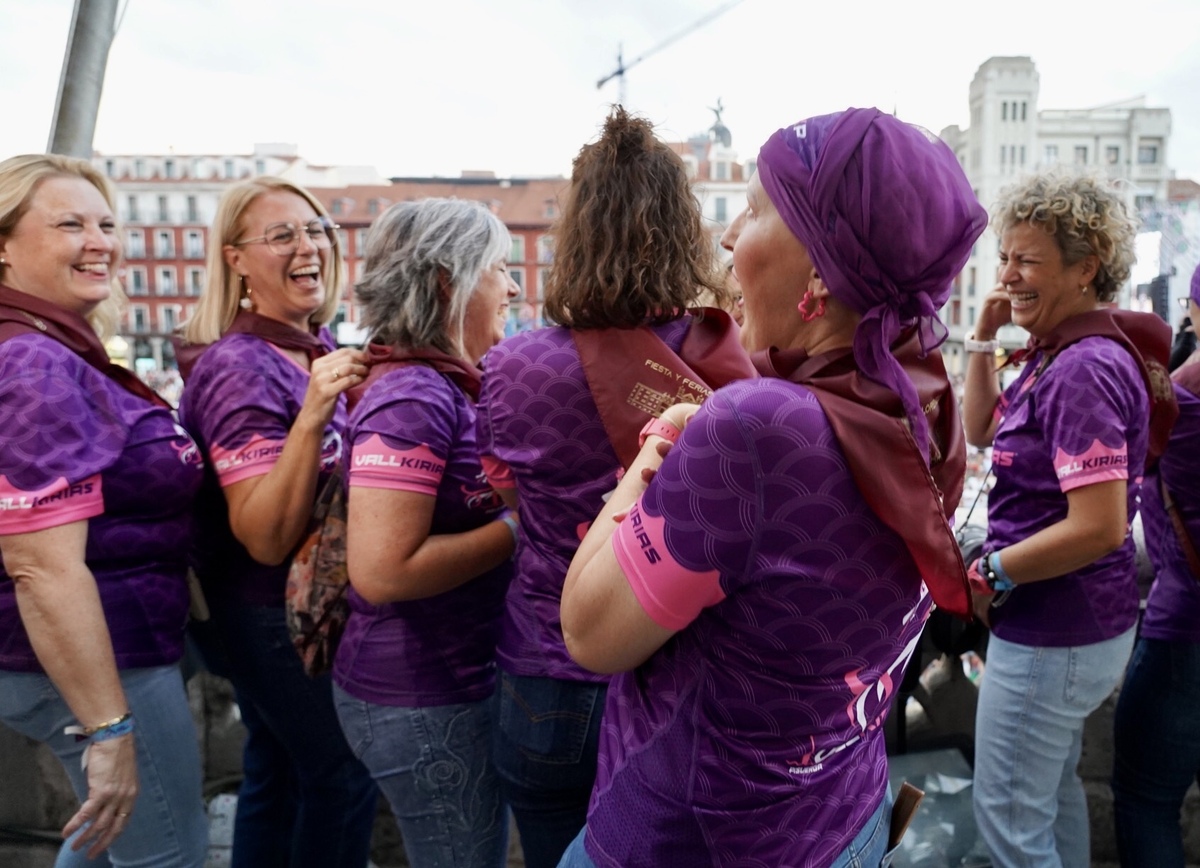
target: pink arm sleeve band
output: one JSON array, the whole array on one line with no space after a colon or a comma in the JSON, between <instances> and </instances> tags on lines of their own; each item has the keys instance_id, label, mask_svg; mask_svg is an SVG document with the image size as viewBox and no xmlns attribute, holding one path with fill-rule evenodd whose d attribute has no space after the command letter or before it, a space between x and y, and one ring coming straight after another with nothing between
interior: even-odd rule
<instances>
[{"instance_id":1,"label":"pink arm sleeve band","mask_svg":"<svg viewBox=\"0 0 1200 868\"><path fill-rule=\"evenodd\" d=\"M717 571L696 572L680 565L671 556L664 543L665 521L645 515L638 502L631 509L626 519L618 527L611 540L616 559L641 606L653 621L666 629L678 631L690 624L704 608L714 605L725 598Z\"/></svg>"}]
</instances>

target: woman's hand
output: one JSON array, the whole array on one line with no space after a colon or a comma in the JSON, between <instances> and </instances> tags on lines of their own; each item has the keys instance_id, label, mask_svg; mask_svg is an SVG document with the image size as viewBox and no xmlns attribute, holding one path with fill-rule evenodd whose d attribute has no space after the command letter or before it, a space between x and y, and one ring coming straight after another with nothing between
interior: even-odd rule
<instances>
[{"instance_id":1,"label":"woman's hand","mask_svg":"<svg viewBox=\"0 0 1200 868\"><path fill-rule=\"evenodd\" d=\"M984 626L990 629L990 611L992 602L995 597L993 593L983 594L972 591L972 607L975 617L984 624Z\"/></svg>"},{"instance_id":2,"label":"woman's hand","mask_svg":"<svg viewBox=\"0 0 1200 868\"><path fill-rule=\"evenodd\" d=\"M682 432L700 408L700 404L688 403L678 403L670 407L659 416L660 420ZM641 479L648 485L657 472L658 467L674 445L672 441L659 437L655 444L655 449L660 459L659 463L651 467L644 467L641 472ZM618 521L625 516L622 512Z\"/></svg>"},{"instance_id":3,"label":"woman's hand","mask_svg":"<svg viewBox=\"0 0 1200 868\"><path fill-rule=\"evenodd\" d=\"M1003 285L998 285L985 296L978 315L974 329L974 336L976 340L990 340L994 338L999 328L1012 322L1011 304L1008 292Z\"/></svg>"},{"instance_id":4,"label":"woman's hand","mask_svg":"<svg viewBox=\"0 0 1200 868\"><path fill-rule=\"evenodd\" d=\"M80 808L64 827L62 833L66 839L87 824L86 830L72 843L72 849L77 851L88 845L87 858L96 859L127 827L138 794L138 782L136 762L135 732L122 736L90 744L87 749L87 796Z\"/></svg>"},{"instance_id":5,"label":"woman's hand","mask_svg":"<svg viewBox=\"0 0 1200 868\"><path fill-rule=\"evenodd\" d=\"M367 375L366 352L357 349L343 348L314 360L311 365L309 383L297 421L304 417L312 429L323 430L333 416L339 395L364 381Z\"/></svg>"}]
</instances>

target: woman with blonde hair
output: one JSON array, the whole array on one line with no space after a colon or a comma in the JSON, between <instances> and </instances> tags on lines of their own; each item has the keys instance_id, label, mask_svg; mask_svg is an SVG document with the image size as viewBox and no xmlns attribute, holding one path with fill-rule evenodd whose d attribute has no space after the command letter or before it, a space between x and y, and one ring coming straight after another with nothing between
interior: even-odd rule
<instances>
[{"instance_id":1,"label":"woman with blonde hair","mask_svg":"<svg viewBox=\"0 0 1200 868\"><path fill-rule=\"evenodd\" d=\"M291 556L308 524L316 496L341 459L346 410L342 393L366 378L365 355L359 350L337 349L324 326L335 312L343 288L344 266L333 221L312 194L282 179L263 177L237 185L223 195L209 239L208 285L183 333L189 343L180 356L186 379L180 417L199 443L211 470L199 511L195 566L213 617L196 635L212 667L232 680L248 736L234 833L233 866L300 866L363 865L367 857L376 797L374 783L344 741L333 706L329 674L310 679L289 639L282 600Z\"/></svg>"},{"instance_id":2,"label":"woman with blonde hair","mask_svg":"<svg viewBox=\"0 0 1200 868\"><path fill-rule=\"evenodd\" d=\"M1157 316L1115 310L1113 304L1133 265L1136 224L1119 190L1106 180L1071 171L1034 175L1004 190L991 220L1000 237L999 286L986 296L971 339L963 408L967 440L978 447L991 446L996 480L988 498L989 526L982 556L970 567L977 612L993 629L976 718L974 807L980 830L996 866L1088 866L1090 846L1087 803L1077 772L1085 720L1115 689L1131 653L1138 613L1134 541L1129 533L1147 463L1163 451L1175 407L1166 368L1171 331ZM994 363L997 329L1011 322L1031 333L1030 347L1016 357L1025 366L1012 385L1002 392Z\"/></svg>"},{"instance_id":3,"label":"woman with blonde hair","mask_svg":"<svg viewBox=\"0 0 1200 868\"><path fill-rule=\"evenodd\" d=\"M131 864L199 868L205 861L207 840L199 751L179 668L188 603L185 575L192 503L203 477L194 441L174 421L170 408L128 371L110 362L101 341L122 297L116 276L123 255L111 184L89 163L67 157L34 155L0 161L0 415L6 420L0 450L0 719L20 733L47 744L59 758L82 805L62 830L67 838L56 865Z\"/></svg>"}]
</instances>

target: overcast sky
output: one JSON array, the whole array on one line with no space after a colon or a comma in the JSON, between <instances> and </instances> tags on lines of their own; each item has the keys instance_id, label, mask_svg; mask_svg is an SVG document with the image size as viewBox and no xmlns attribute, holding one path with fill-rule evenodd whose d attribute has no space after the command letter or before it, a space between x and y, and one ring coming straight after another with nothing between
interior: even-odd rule
<instances>
[{"instance_id":1,"label":"overcast sky","mask_svg":"<svg viewBox=\"0 0 1200 868\"><path fill-rule=\"evenodd\" d=\"M616 80L597 91L596 81L616 68L618 44L629 62L726 4L724 0L186 0L129 0L110 57L94 147L105 153L248 153L255 142L292 142L314 164L372 164L385 175L456 175L463 169L492 169L502 176L566 174L579 145L593 136L618 92ZM1168 161L1180 177L1200 178L1200 2L1193 0L1094 1L1083 5L1059 0L1008 0L1002 3L874 0L745 0L629 70L626 103L656 123L664 137L677 140L709 127L718 97L741 158L750 157L773 130L804 117L855 105L875 105L934 130L968 121L968 87L978 66L992 55L1030 55L1039 68L1041 108L1082 108L1145 94L1151 106L1168 106L1174 114ZM74 0L0 0L0 156L45 149Z\"/></svg>"}]
</instances>

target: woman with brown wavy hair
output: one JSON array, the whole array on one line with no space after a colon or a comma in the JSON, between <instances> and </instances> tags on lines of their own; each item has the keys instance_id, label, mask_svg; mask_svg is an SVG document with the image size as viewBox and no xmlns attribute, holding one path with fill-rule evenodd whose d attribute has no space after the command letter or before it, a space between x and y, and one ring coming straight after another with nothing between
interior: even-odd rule
<instances>
[{"instance_id":1,"label":"woman with brown wavy hair","mask_svg":"<svg viewBox=\"0 0 1200 868\"><path fill-rule=\"evenodd\" d=\"M567 568L583 534L637 450L640 428L672 403L702 400L713 388L754 371L736 343L736 327L723 312L706 310L703 317L687 312L703 297L721 298L724 291L682 159L654 136L652 125L617 108L609 115L600 139L579 151L555 236L555 258L546 287L545 313L557 326L513 336L487 355L479 412L479 448L492 484L521 515L515 574L508 595L497 652L500 675L494 757L506 797L515 813L528 868L552 867L584 824L595 771L600 718L608 679L575 665L564 645L559 616L559 599Z\"/></svg>"}]
</instances>

